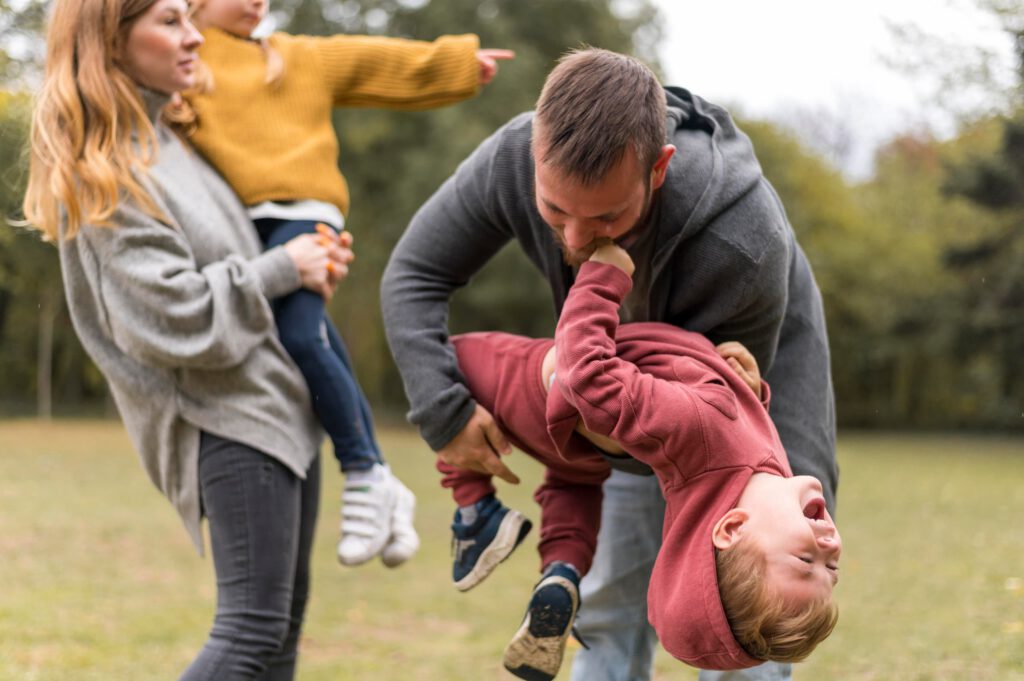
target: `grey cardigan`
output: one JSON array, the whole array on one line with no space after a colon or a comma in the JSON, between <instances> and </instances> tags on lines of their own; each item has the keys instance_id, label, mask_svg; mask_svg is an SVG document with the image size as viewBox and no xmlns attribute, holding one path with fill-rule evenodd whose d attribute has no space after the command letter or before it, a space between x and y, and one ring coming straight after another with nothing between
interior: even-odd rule
<instances>
[{"instance_id":1,"label":"grey cardigan","mask_svg":"<svg viewBox=\"0 0 1024 681\"><path fill-rule=\"evenodd\" d=\"M817 286L773 188L764 177L749 140L735 125L726 111L680 88L666 88L669 141L677 147L664 186L655 194L653 216L647 228L655 230L648 308L651 321L663 321L707 335L712 341L740 340L753 352L773 389L773 416L794 471L820 478L831 508L838 476L834 450L834 407L824 315ZM403 378L411 407L409 417L432 448L439 449L458 434L473 412L474 403L457 366L447 331L448 300L503 246L514 239L549 283L557 315L574 280L574 271L563 263L558 245L536 208L531 148L532 112L517 116L482 143L419 210L393 252L382 282L382 304L388 341Z\"/></svg>"},{"instance_id":2,"label":"grey cardigan","mask_svg":"<svg viewBox=\"0 0 1024 681\"><path fill-rule=\"evenodd\" d=\"M146 184L167 222L156 221L128 200L117 207L110 227L84 226L75 237L58 241L66 297L72 321L86 351L104 374L134 446L150 479L174 504L198 550L202 553L198 475L199 432L205 431L254 447L286 465L297 477L304 478L322 439L303 377L280 344L269 300L300 288L300 278L288 254L280 247L263 252L242 204L226 183L195 151L156 119L167 97L144 92L145 102L156 128L160 153Z\"/></svg>"}]
</instances>

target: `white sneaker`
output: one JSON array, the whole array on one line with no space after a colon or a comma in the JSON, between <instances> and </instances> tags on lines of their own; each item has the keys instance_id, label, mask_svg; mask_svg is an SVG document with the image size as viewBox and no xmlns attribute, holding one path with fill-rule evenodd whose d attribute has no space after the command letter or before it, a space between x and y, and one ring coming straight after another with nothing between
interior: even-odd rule
<instances>
[{"instance_id":1,"label":"white sneaker","mask_svg":"<svg viewBox=\"0 0 1024 681\"><path fill-rule=\"evenodd\" d=\"M413 523L416 499L414 494L396 477L387 468L394 485L397 498L390 522L391 534L380 555L383 563L390 568L397 567L411 558L419 548L420 541Z\"/></svg>"},{"instance_id":2,"label":"white sneaker","mask_svg":"<svg viewBox=\"0 0 1024 681\"><path fill-rule=\"evenodd\" d=\"M380 553L391 535L391 519L394 513L398 495L398 489L395 480L386 467L376 463L372 473L353 480L351 475L346 482L342 496L341 523L340 528L341 536L337 549L338 560L344 565L352 566L364 563Z\"/></svg>"}]
</instances>

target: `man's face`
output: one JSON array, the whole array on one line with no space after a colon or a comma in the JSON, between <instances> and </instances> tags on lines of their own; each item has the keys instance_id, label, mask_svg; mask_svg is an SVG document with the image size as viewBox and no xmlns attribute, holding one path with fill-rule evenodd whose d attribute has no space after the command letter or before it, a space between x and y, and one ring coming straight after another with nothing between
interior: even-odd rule
<instances>
[{"instance_id":1,"label":"man's face","mask_svg":"<svg viewBox=\"0 0 1024 681\"><path fill-rule=\"evenodd\" d=\"M630 148L604 178L592 185L584 185L547 164L535 161L535 191L538 210L543 220L551 227L562 249L565 262L571 266L578 266L588 259L597 246L596 239L607 238L618 241L642 224L647 215L654 182L651 173L641 171L634 151ZM544 149L535 149L535 158L544 158Z\"/></svg>"}]
</instances>

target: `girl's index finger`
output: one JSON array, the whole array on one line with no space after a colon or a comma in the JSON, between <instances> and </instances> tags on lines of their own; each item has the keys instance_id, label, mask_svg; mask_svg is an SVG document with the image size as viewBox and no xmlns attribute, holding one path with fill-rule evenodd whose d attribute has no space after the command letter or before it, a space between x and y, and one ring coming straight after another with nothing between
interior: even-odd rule
<instances>
[{"instance_id":1,"label":"girl's index finger","mask_svg":"<svg viewBox=\"0 0 1024 681\"><path fill-rule=\"evenodd\" d=\"M488 58L496 60L509 60L515 58L515 54L514 50L490 48L485 48L478 51L479 54Z\"/></svg>"}]
</instances>

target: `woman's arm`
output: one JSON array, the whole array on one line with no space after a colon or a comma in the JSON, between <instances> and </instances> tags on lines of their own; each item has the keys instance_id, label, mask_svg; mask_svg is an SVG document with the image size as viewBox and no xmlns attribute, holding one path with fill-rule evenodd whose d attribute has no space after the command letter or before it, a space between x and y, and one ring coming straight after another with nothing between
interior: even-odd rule
<instances>
[{"instance_id":1,"label":"woman's arm","mask_svg":"<svg viewBox=\"0 0 1024 681\"><path fill-rule=\"evenodd\" d=\"M156 220L131 206L124 205L113 215L114 228L86 227L76 238L84 240L98 263L96 292L112 339L127 354L146 363L169 368L221 369L237 365L276 328L268 300L295 290L303 283L298 269L285 247L271 249L250 260L235 254L200 268L183 233Z\"/></svg>"}]
</instances>

